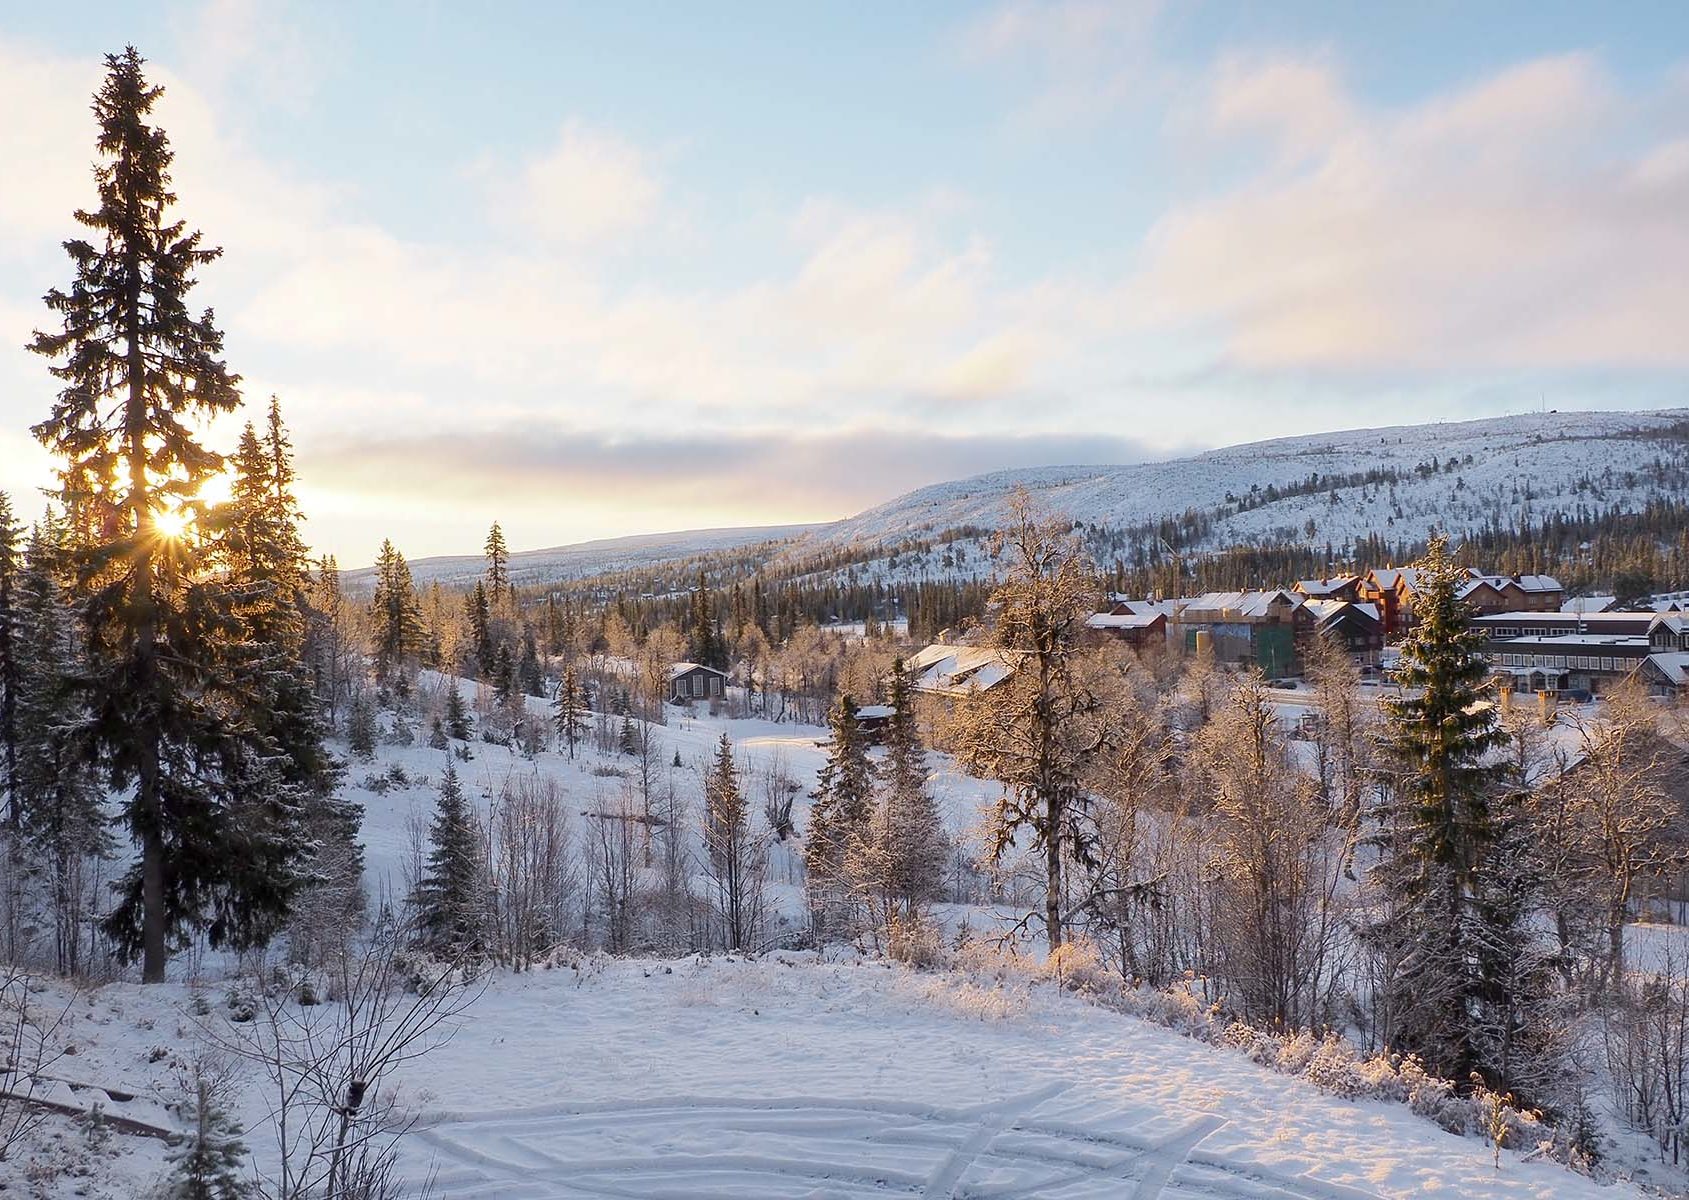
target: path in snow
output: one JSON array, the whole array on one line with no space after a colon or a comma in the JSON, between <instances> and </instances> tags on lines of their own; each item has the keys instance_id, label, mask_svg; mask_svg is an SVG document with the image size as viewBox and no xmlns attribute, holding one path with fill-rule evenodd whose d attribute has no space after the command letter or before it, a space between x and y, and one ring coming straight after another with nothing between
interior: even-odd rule
<instances>
[{"instance_id":1,"label":"path in snow","mask_svg":"<svg viewBox=\"0 0 1689 1200\"><path fill-rule=\"evenodd\" d=\"M445 1200L561 1200L576 1197L748 1198L909 1196L932 1200L956 1197L1171 1200L1273 1197L1277 1200L1375 1200L1375 1193L1310 1177L1274 1173L1201 1151L1202 1142L1229 1123L1216 1116L1117 1105L1077 1095L1067 1084L1054 1084L981 1106L947 1107L887 1100L802 1097L750 1099L671 1098L624 1104L563 1105L435 1119L417 1135L437 1156L436 1191Z\"/></svg>"}]
</instances>

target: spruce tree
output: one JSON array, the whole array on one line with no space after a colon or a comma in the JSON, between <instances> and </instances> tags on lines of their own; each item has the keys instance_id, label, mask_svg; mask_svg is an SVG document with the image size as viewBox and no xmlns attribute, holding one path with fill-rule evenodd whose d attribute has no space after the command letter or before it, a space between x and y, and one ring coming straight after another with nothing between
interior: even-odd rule
<instances>
[{"instance_id":1,"label":"spruce tree","mask_svg":"<svg viewBox=\"0 0 1689 1200\"><path fill-rule=\"evenodd\" d=\"M437 953L453 957L479 957L484 948L483 859L477 823L465 797L454 767L448 763L438 796L435 816L429 832L430 852L424 873L411 899L418 918L422 943Z\"/></svg>"},{"instance_id":2,"label":"spruce tree","mask_svg":"<svg viewBox=\"0 0 1689 1200\"><path fill-rule=\"evenodd\" d=\"M534 636L532 630L525 630L521 654L516 670L517 681L525 695L539 697L544 695L544 680Z\"/></svg>"},{"instance_id":3,"label":"spruce tree","mask_svg":"<svg viewBox=\"0 0 1689 1200\"><path fill-rule=\"evenodd\" d=\"M451 738L467 741L471 733L470 720L465 703L458 688L454 684L447 689L444 725L446 734Z\"/></svg>"},{"instance_id":4,"label":"spruce tree","mask_svg":"<svg viewBox=\"0 0 1689 1200\"><path fill-rule=\"evenodd\" d=\"M7 495L0 491L0 785L6 792L5 819L15 829L20 821L17 793L17 755L18 751L17 704L21 670L17 640L17 582L21 568L20 549L21 528L15 519Z\"/></svg>"},{"instance_id":5,"label":"spruce tree","mask_svg":"<svg viewBox=\"0 0 1689 1200\"><path fill-rule=\"evenodd\" d=\"M469 629L469 647L473 655L473 664L478 678L489 678L494 668L495 654L492 632L491 606L484 581L477 581L476 586L465 596L465 614Z\"/></svg>"},{"instance_id":6,"label":"spruce tree","mask_svg":"<svg viewBox=\"0 0 1689 1200\"><path fill-rule=\"evenodd\" d=\"M859 843L865 837L873 810L874 778L854 700L848 695L841 695L829 716L831 731L827 760L820 772L804 850L811 909L816 923L824 932L844 919L853 887L847 868Z\"/></svg>"},{"instance_id":7,"label":"spruce tree","mask_svg":"<svg viewBox=\"0 0 1689 1200\"><path fill-rule=\"evenodd\" d=\"M715 892L714 903L726 950L746 949L755 927L755 852L749 822L749 810L741 790L731 742L724 732L705 782L704 825L703 831L708 870Z\"/></svg>"},{"instance_id":8,"label":"spruce tree","mask_svg":"<svg viewBox=\"0 0 1689 1200\"><path fill-rule=\"evenodd\" d=\"M301 860L300 883L306 892L295 900L311 913L310 930L296 922L293 952L303 954L315 927L343 928L363 911L363 852L358 840L363 813L361 805L336 795L343 769L326 747L326 728L305 654L310 620L307 551L297 526L302 517L295 496L291 447L275 397L271 397L263 438L248 423L233 458L234 474L230 501L221 517L217 558L234 593L244 635L236 660L238 674L256 700L255 726L271 745L265 768L275 773L292 808Z\"/></svg>"},{"instance_id":9,"label":"spruce tree","mask_svg":"<svg viewBox=\"0 0 1689 1200\"><path fill-rule=\"evenodd\" d=\"M1389 1036L1394 1049L1419 1055L1433 1071L1461 1082L1483 1067L1479 1033L1485 1009L1499 1002L1489 954L1499 935L1485 901L1485 891L1496 884L1498 828L1494 813L1506 769L1492 754L1506 739L1485 696L1484 633L1467 625L1470 613L1458 593L1467 575L1448 552L1446 536L1436 534L1421 561L1414 604L1415 626L1405 641L1396 677L1403 694L1386 701L1386 743L1396 776L1379 810L1380 860L1373 873L1385 913L1368 931L1374 945L1399 964L1386 986L1385 1006L1395 1022Z\"/></svg>"},{"instance_id":10,"label":"spruce tree","mask_svg":"<svg viewBox=\"0 0 1689 1200\"><path fill-rule=\"evenodd\" d=\"M574 760L576 746L586 733L588 711L584 687L575 664L571 661L565 663L554 704L555 721L558 733L566 746L569 759Z\"/></svg>"},{"instance_id":11,"label":"spruce tree","mask_svg":"<svg viewBox=\"0 0 1689 1200\"><path fill-rule=\"evenodd\" d=\"M378 554L375 589L371 604L373 631L372 637L377 679L385 682L397 672L402 672L406 663L419 654L423 647L425 630L412 575L403 555L385 538Z\"/></svg>"},{"instance_id":12,"label":"spruce tree","mask_svg":"<svg viewBox=\"0 0 1689 1200\"><path fill-rule=\"evenodd\" d=\"M76 273L69 290L51 289L45 301L62 323L56 332L37 332L30 349L53 361L52 372L63 384L50 416L33 431L62 460L59 494L75 530L74 569L88 666L81 682L94 731L85 748L123 799L123 818L139 850L106 927L121 955L141 958L145 982L163 981L171 943L202 924L214 945L262 942L285 911L291 888L291 846L276 837L263 781L253 774L266 749L251 727L249 699L227 668L227 648L240 635L229 593L206 569L202 544L187 525L198 490L221 466L221 458L194 439L193 424L236 409L239 378L222 362L223 338L209 310L196 317L187 306L197 270L220 255L168 215L173 204L169 139L148 120L161 91L144 79L142 57L132 48L106 58L107 75L93 103L98 124L97 208L75 216L94 236L64 243Z\"/></svg>"},{"instance_id":13,"label":"spruce tree","mask_svg":"<svg viewBox=\"0 0 1689 1200\"><path fill-rule=\"evenodd\" d=\"M508 565L509 557L506 543L499 524L495 521L491 527L484 548L487 564L485 572L486 590L494 604L506 595L512 595Z\"/></svg>"},{"instance_id":14,"label":"spruce tree","mask_svg":"<svg viewBox=\"0 0 1689 1200\"><path fill-rule=\"evenodd\" d=\"M915 719L911 679L900 657L893 662L888 699L893 711L885 733L886 756L881 771L878 803L861 853L865 856L859 872L868 879L887 918L898 908L904 918L913 918L922 906L939 897L950 846L938 806L926 785L925 754Z\"/></svg>"},{"instance_id":15,"label":"spruce tree","mask_svg":"<svg viewBox=\"0 0 1689 1200\"><path fill-rule=\"evenodd\" d=\"M229 1112L217 1086L202 1075L193 1080L193 1093L186 1106L193 1125L174 1156L173 1166L165 1196L169 1200L241 1200L255 1193L243 1167L247 1154L241 1125Z\"/></svg>"},{"instance_id":16,"label":"spruce tree","mask_svg":"<svg viewBox=\"0 0 1689 1200\"><path fill-rule=\"evenodd\" d=\"M80 932L82 896L77 868L82 861L111 853L101 781L84 751L94 733L77 684L84 668L77 645L72 613L59 579L63 569L62 530L47 520L33 530L19 581L17 601L18 632L17 645L23 667L17 686L17 724L19 739L15 796L20 831L31 851L31 860L47 873L58 968L73 974L82 968Z\"/></svg>"}]
</instances>

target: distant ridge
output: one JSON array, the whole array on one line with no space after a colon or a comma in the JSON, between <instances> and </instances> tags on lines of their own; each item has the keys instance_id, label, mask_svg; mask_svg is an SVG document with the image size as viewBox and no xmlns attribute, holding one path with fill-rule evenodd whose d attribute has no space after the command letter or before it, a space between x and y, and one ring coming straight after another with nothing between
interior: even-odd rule
<instances>
[{"instance_id":1,"label":"distant ridge","mask_svg":"<svg viewBox=\"0 0 1689 1200\"><path fill-rule=\"evenodd\" d=\"M721 528L642 534L594 540L548 548L513 552L510 557L511 580L518 585L560 581L673 560L704 552L736 549L765 542L784 542L802 535L827 530L828 523ZM486 562L481 554L424 557L408 562L417 583L467 583L480 575ZM373 579L374 566L342 571L343 582L354 588Z\"/></svg>"}]
</instances>

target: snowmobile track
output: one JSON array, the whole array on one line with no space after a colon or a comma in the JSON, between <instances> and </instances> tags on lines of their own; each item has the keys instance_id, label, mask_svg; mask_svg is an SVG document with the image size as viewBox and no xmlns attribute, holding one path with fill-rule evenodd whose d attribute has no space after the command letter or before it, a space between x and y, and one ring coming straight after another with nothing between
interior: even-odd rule
<instances>
[{"instance_id":1,"label":"snowmobile track","mask_svg":"<svg viewBox=\"0 0 1689 1200\"><path fill-rule=\"evenodd\" d=\"M434 1114L421 1119L415 1148L433 1160L435 1191L444 1200L567 1200L588 1196L618 1200L752 1200L905 1196L931 1200L1124 1200L1379 1200L1377 1192L1268 1169L1202 1148L1228 1122L1210 1114L1174 1114L1073 1095L1067 1084L1053 1084L989 1103L957 1107L871 1099L675 1097L625 1103L562 1105L490 1112Z\"/></svg>"}]
</instances>

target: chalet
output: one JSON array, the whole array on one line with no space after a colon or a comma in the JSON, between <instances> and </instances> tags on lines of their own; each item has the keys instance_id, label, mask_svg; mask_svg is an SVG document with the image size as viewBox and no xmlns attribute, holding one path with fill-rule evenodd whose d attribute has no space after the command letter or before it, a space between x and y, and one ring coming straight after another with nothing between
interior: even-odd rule
<instances>
[{"instance_id":1,"label":"chalet","mask_svg":"<svg viewBox=\"0 0 1689 1200\"><path fill-rule=\"evenodd\" d=\"M1334 599L1309 599L1302 608L1312 616L1314 633L1343 647L1357 666L1379 666L1384 646L1384 626L1377 609L1371 604L1346 602Z\"/></svg>"},{"instance_id":2,"label":"chalet","mask_svg":"<svg viewBox=\"0 0 1689 1200\"><path fill-rule=\"evenodd\" d=\"M871 744L879 744L896 712L895 707L888 705L864 705L858 707L856 714L859 729Z\"/></svg>"},{"instance_id":3,"label":"chalet","mask_svg":"<svg viewBox=\"0 0 1689 1200\"><path fill-rule=\"evenodd\" d=\"M1188 651L1196 649L1198 633L1206 633L1217 661L1232 666L1258 669L1270 676L1293 674L1300 668L1296 646L1298 635L1312 631L1315 616L1305 610L1305 597L1284 589L1266 591L1209 593L1186 602L1177 614L1177 627Z\"/></svg>"},{"instance_id":4,"label":"chalet","mask_svg":"<svg viewBox=\"0 0 1689 1200\"><path fill-rule=\"evenodd\" d=\"M1313 600L1355 602L1360 599L1361 576L1352 575L1340 575L1329 578L1296 581L1292 586L1292 590Z\"/></svg>"},{"instance_id":5,"label":"chalet","mask_svg":"<svg viewBox=\"0 0 1689 1200\"><path fill-rule=\"evenodd\" d=\"M1096 635L1121 641L1137 650L1165 647L1168 635L1168 619L1165 613L1158 611L1144 613L1127 611L1123 612L1109 612L1092 614L1086 621L1087 629Z\"/></svg>"},{"instance_id":6,"label":"chalet","mask_svg":"<svg viewBox=\"0 0 1689 1200\"><path fill-rule=\"evenodd\" d=\"M668 676L669 688L669 702L675 704L686 704L694 701L720 699L725 693L727 682L727 673L702 664L687 662L678 662L670 667Z\"/></svg>"},{"instance_id":7,"label":"chalet","mask_svg":"<svg viewBox=\"0 0 1689 1200\"><path fill-rule=\"evenodd\" d=\"M1530 574L1488 575L1472 570L1468 581L1461 588L1458 596L1480 615L1510 611L1553 612L1559 611L1565 599L1563 586L1551 576Z\"/></svg>"}]
</instances>

